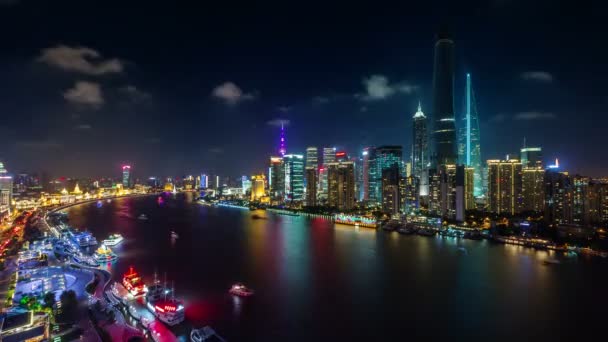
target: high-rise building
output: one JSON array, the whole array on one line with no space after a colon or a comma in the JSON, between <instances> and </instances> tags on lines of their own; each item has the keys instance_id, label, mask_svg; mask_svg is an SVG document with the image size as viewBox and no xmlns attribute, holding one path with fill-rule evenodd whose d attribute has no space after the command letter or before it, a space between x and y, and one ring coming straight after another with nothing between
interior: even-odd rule
<instances>
[{"instance_id":1,"label":"high-rise building","mask_svg":"<svg viewBox=\"0 0 608 342\"><path fill-rule=\"evenodd\" d=\"M413 128L413 136L412 163L413 175L419 179L421 179L424 171L429 167L429 153L428 134L427 119L425 115L422 111L421 105L419 102L417 111L413 117L414 121Z\"/></svg>"},{"instance_id":2,"label":"high-rise building","mask_svg":"<svg viewBox=\"0 0 608 342\"><path fill-rule=\"evenodd\" d=\"M10 214L11 210L12 203L13 189L13 176L9 175L2 162L0 162L0 216L4 216Z\"/></svg>"},{"instance_id":3,"label":"high-rise building","mask_svg":"<svg viewBox=\"0 0 608 342\"><path fill-rule=\"evenodd\" d=\"M541 167L527 167L522 169L522 210L526 211L543 212L544 208L544 202L545 198L544 193L544 182L545 170Z\"/></svg>"},{"instance_id":4,"label":"high-rise building","mask_svg":"<svg viewBox=\"0 0 608 342\"><path fill-rule=\"evenodd\" d=\"M441 174L435 169L429 169L428 174L428 187L429 191L427 197L427 205L429 214L433 215L442 216L442 209Z\"/></svg>"},{"instance_id":5,"label":"high-rise building","mask_svg":"<svg viewBox=\"0 0 608 342\"><path fill-rule=\"evenodd\" d=\"M306 193L306 206L317 206L317 201L318 179L318 171L316 166L312 167L305 167Z\"/></svg>"},{"instance_id":6,"label":"high-rise building","mask_svg":"<svg viewBox=\"0 0 608 342\"><path fill-rule=\"evenodd\" d=\"M253 175L251 178L250 185L251 191L250 200L253 201L259 201L266 195L265 192L265 188L266 180L264 174L259 174L261 175Z\"/></svg>"},{"instance_id":7,"label":"high-rise building","mask_svg":"<svg viewBox=\"0 0 608 342\"><path fill-rule=\"evenodd\" d=\"M280 157L270 157L269 175L268 176L271 201L278 203L282 203L284 198L285 186L285 168L283 159Z\"/></svg>"},{"instance_id":8,"label":"high-rise building","mask_svg":"<svg viewBox=\"0 0 608 342\"><path fill-rule=\"evenodd\" d=\"M550 224L569 224L573 222L572 208L573 204L572 197L572 181L567 172L561 172L556 168L550 168L546 170L544 180L544 192L545 196L544 211L544 219Z\"/></svg>"},{"instance_id":9,"label":"high-rise building","mask_svg":"<svg viewBox=\"0 0 608 342\"><path fill-rule=\"evenodd\" d=\"M542 147L524 147L520 151L520 155L522 166L525 168L542 168L543 166L542 157L543 159L542 152Z\"/></svg>"},{"instance_id":10,"label":"high-rise building","mask_svg":"<svg viewBox=\"0 0 608 342\"><path fill-rule=\"evenodd\" d=\"M201 177L201 180L200 185L201 189L205 189L209 187L209 177L205 174L201 174L200 179Z\"/></svg>"},{"instance_id":11,"label":"high-rise building","mask_svg":"<svg viewBox=\"0 0 608 342\"><path fill-rule=\"evenodd\" d=\"M369 200L374 203L381 204L382 202L382 171L390 167L397 162L401 175L404 175L404 170L402 156L402 146L381 146L374 149L374 152L369 161L369 180L368 178Z\"/></svg>"},{"instance_id":12,"label":"high-rise building","mask_svg":"<svg viewBox=\"0 0 608 342\"><path fill-rule=\"evenodd\" d=\"M246 175L243 175L241 178L241 182L242 190L243 194L247 194L248 191L252 190L253 180L254 182L253 177L250 181Z\"/></svg>"},{"instance_id":13,"label":"high-rise building","mask_svg":"<svg viewBox=\"0 0 608 342\"><path fill-rule=\"evenodd\" d=\"M420 193L418 184L419 180L413 174L405 178L405 205L404 203L406 213L410 213L418 209L420 205Z\"/></svg>"},{"instance_id":14,"label":"high-rise building","mask_svg":"<svg viewBox=\"0 0 608 342\"><path fill-rule=\"evenodd\" d=\"M488 170L488 198L490 211L499 214L515 214L520 212L522 201L521 197L522 185L522 166L520 161L516 159L508 160L487 160Z\"/></svg>"},{"instance_id":15,"label":"high-rise building","mask_svg":"<svg viewBox=\"0 0 608 342\"><path fill-rule=\"evenodd\" d=\"M354 163L350 161L345 161L341 162L335 162L326 164L328 181L328 206L337 208L339 210L349 210L355 207L355 176Z\"/></svg>"},{"instance_id":16,"label":"high-rise building","mask_svg":"<svg viewBox=\"0 0 608 342\"><path fill-rule=\"evenodd\" d=\"M459 163L469 167L474 168L474 196L480 196L483 194L482 177L482 168L480 142L480 135L478 113L474 94L471 82L471 77L468 72L466 75L465 98L465 105L464 114L462 120L462 125L459 130L459 142L458 147Z\"/></svg>"},{"instance_id":17,"label":"high-rise building","mask_svg":"<svg viewBox=\"0 0 608 342\"><path fill-rule=\"evenodd\" d=\"M347 151L336 151L335 154L335 161L337 162L341 162L349 160L349 158L346 152Z\"/></svg>"},{"instance_id":18,"label":"high-rise building","mask_svg":"<svg viewBox=\"0 0 608 342\"><path fill-rule=\"evenodd\" d=\"M123 165L122 168L122 182L123 188L128 188L130 187L131 179L130 174L131 170L131 166L129 165Z\"/></svg>"},{"instance_id":19,"label":"high-rise building","mask_svg":"<svg viewBox=\"0 0 608 342\"><path fill-rule=\"evenodd\" d=\"M308 168L313 167L317 169L319 165L318 160L318 148L316 147L307 147L306 150L306 163L305 167Z\"/></svg>"},{"instance_id":20,"label":"high-rise building","mask_svg":"<svg viewBox=\"0 0 608 342\"><path fill-rule=\"evenodd\" d=\"M465 203L465 168L461 165L448 164L439 166L440 198L440 212L442 217L450 219L455 219L459 221L464 221Z\"/></svg>"},{"instance_id":21,"label":"high-rise building","mask_svg":"<svg viewBox=\"0 0 608 342\"><path fill-rule=\"evenodd\" d=\"M336 147L327 148L326 146L323 150L323 161L322 165L324 165L320 168L319 177L319 189L318 193L319 195L319 199L323 200L327 200L328 192L328 179L327 164L336 162Z\"/></svg>"},{"instance_id":22,"label":"high-rise building","mask_svg":"<svg viewBox=\"0 0 608 342\"><path fill-rule=\"evenodd\" d=\"M361 169L362 179L361 190L362 194L361 198L364 202L369 200L369 178L370 158L373 157L374 151L374 147L365 147L362 152L362 162Z\"/></svg>"},{"instance_id":23,"label":"high-rise building","mask_svg":"<svg viewBox=\"0 0 608 342\"><path fill-rule=\"evenodd\" d=\"M434 59L433 84L433 107L434 129L434 145L435 151L434 160L436 165L456 164L457 158L454 106L454 43L448 32L443 31L438 34L435 44Z\"/></svg>"},{"instance_id":24,"label":"high-rise building","mask_svg":"<svg viewBox=\"0 0 608 342\"><path fill-rule=\"evenodd\" d=\"M284 168L285 172L284 181L285 186L284 189L284 197L285 201L290 203L303 201L304 185L304 159L303 155L291 154L286 154L283 158Z\"/></svg>"},{"instance_id":25,"label":"high-rise building","mask_svg":"<svg viewBox=\"0 0 608 342\"><path fill-rule=\"evenodd\" d=\"M578 175L572 176L572 224L587 225L591 223L591 214L590 201L591 197L590 178Z\"/></svg>"},{"instance_id":26,"label":"high-rise building","mask_svg":"<svg viewBox=\"0 0 608 342\"><path fill-rule=\"evenodd\" d=\"M400 167L399 163L395 163L387 168L382 169L382 177L381 181L382 195L382 208L383 212L392 215L397 215L404 210L403 204L405 199L403 198L401 188L406 183L401 173Z\"/></svg>"},{"instance_id":27,"label":"high-rise building","mask_svg":"<svg viewBox=\"0 0 608 342\"><path fill-rule=\"evenodd\" d=\"M464 167L464 182L463 186L464 196L465 210L469 210L476 209L475 196L475 173L476 169L472 167Z\"/></svg>"}]
</instances>

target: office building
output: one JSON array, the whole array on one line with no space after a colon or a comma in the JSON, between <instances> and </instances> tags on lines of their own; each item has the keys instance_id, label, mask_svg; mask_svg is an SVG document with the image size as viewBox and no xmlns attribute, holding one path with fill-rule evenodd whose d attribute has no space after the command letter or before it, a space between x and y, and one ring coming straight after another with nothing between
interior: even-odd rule
<instances>
[{"instance_id":1,"label":"office building","mask_svg":"<svg viewBox=\"0 0 608 342\"><path fill-rule=\"evenodd\" d=\"M369 201L373 203L380 204L382 203L382 170L392 167L395 163L399 165L400 174L404 175L404 170L402 158L402 146L381 146L374 149L374 152L369 161L368 189L369 195Z\"/></svg>"},{"instance_id":2,"label":"office building","mask_svg":"<svg viewBox=\"0 0 608 342\"><path fill-rule=\"evenodd\" d=\"M527 167L522 169L522 211L533 211L539 213L544 211L544 202L545 198L544 191L544 182L545 170L541 167Z\"/></svg>"},{"instance_id":3,"label":"office building","mask_svg":"<svg viewBox=\"0 0 608 342\"><path fill-rule=\"evenodd\" d=\"M324 147L323 150L323 159L322 166L319 171L319 190L318 188L319 199L323 202L327 200L328 192L328 179L327 164L336 162L336 147Z\"/></svg>"},{"instance_id":4,"label":"office building","mask_svg":"<svg viewBox=\"0 0 608 342\"><path fill-rule=\"evenodd\" d=\"M413 128L413 137L412 160L412 169L413 175L419 179L422 179L423 171L429 167L429 147L428 134L427 119L425 115L422 111L421 105L419 102L417 111L413 117L414 121Z\"/></svg>"},{"instance_id":5,"label":"office building","mask_svg":"<svg viewBox=\"0 0 608 342\"><path fill-rule=\"evenodd\" d=\"M401 173L400 166L398 163L394 163L394 164L382 170L382 177L381 181L382 193L382 209L384 213L391 215L397 215L404 210L403 204L405 199L401 188L405 182L404 178Z\"/></svg>"},{"instance_id":6,"label":"office building","mask_svg":"<svg viewBox=\"0 0 608 342\"><path fill-rule=\"evenodd\" d=\"M544 219L550 224L571 224L573 221L572 208L573 204L572 197L572 181L567 172L560 172L558 168L550 168L546 170L544 180L544 192L545 196L544 211Z\"/></svg>"},{"instance_id":7,"label":"office building","mask_svg":"<svg viewBox=\"0 0 608 342\"><path fill-rule=\"evenodd\" d=\"M269 174L268 177L269 181L270 197L272 202L276 204L278 203L282 203L284 198L285 184L285 168L283 158L275 156L270 158Z\"/></svg>"},{"instance_id":8,"label":"office building","mask_svg":"<svg viewBox=\"0 0 608 342\"><path fill-rule=\"evenodd\" d=\"M543 168L542 155L542 147L524 147L520 151L520 157L523 168Z\"/></svg>"},{"instance_id":9,"label":"office building","mask_svg":"<svg viewBox=\"0 0 608 342\"><path fill-rule=\"evenodd\" d=\"M12 208L13 186L13 176L9 175L2 162L0 162L0 217L6 216L10 214Z\"/></svg>"},{"instance_id":10,"label":"office building","mask_svg":"<svg viewBox=\"0 0 608 342\"><path fill-rule=\"evenodd\" d=\"M306 199L305 204L308 206L317 206L318 175L317 167L305 167L306 193Z\"/></svg>"},{"instance_id":11,"label":"office building","mask_svg":"<svg viewBox=\"0 0 608 342\"><path fill-rule=\"evenodd\" d=\"M501 214L508 214L513 215L521 211L522 203L521 195L522 187L522 165L520 161L516 159L508 160L487 160L488 170L488 198L489 210L494 213Z\"/></svg>"},{"instance_id":12,"label":"office building","mask_svg":"<svg viewBox=\"0 0 608 342\"><path fill-rule=\"evenodd\" d=\"M123 165L122 168L122 184L123 188L129 188L131 183L131 166L129 165Z\"/></svg>"},{"instance_id":13,"label":"office building","mask_svg":"<svg viewBox=\"0 0 608 342\"><path fill-rule=\"evenodd\" d=\"M266 180L265 175L261 174L259 175L252 175L250 182L249 180L251 193L250 198L251 202L257 202L262 200L262 198L266 196L266 190L265 192L266 184ZM246 194L245 189L243 189L243 193Z\"/></svg>"},{"instance_id":14,"label":"office building","mask_svg":"<svg viewBox=\"0 0 608 342\"><path fill-rule=\"evenodd\" d=\"M361 157L362 161L361 168L361 178L362 176L361 191L362 194L361 199L363 201L369 201L369 182L370 158L373 157L374 151L374 147L365 147L362 151Z\"/></svg>"},{"instance_id":15,"label":"office building","mask_svg":"<svg viewBox=\"0 0 608 342\"><path fill-rule=\"evenodd\" d=\"M434 156L434 166L456 164L457 160L457 147L454 109L454 43L450 35L447 31L443 31L438 34L435 44L434 59L433 82L433 117L435 121L433 134L435 151Z\"/></svg>"},{"instance_id":16,"label":"office building","mask_svg":"<svg viewBox=\"0 0 608 342\"><path fill-rule=\"evenodd\" d=\"M300 202L304 200L303 196L304 192L304 159L303 155L291 154L287 154L283 157L284 171L284 200L288 203Z\"/></svg>"},{"instance_id":17,"label":"office building","mask_svg":"<svg viewBox=\"0 0 608 342\"><path fill-rule=\"evenodd\" d=\"M328 195L327 202L329 207L333 207L339 210L349 210L355 207L355 176L354 163L350 161L345 161L343 162L335 162L326 164L327 169L328 187Z\"/></svg>"},{"instance_id":18,"label":"office building","mask_svg":"<svg viewBox=\"0 0 608 342\"><path fill-rule=\"evenodd\" d=\"M305 167L308 168L315 167L313 168L317 169L319 165L318 156L318 148L316 147L307 147L306 150L306 162Z\"/></svg>"}]
</instances>

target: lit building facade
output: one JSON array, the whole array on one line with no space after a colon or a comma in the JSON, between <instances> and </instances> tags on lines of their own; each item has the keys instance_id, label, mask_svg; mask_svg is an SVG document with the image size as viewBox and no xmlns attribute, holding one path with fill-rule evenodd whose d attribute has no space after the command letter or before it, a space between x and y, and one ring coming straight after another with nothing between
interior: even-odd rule
<instances>
[{"instance_id":1,"label":"lit building facade","mask_svg":"<svg viewBox=\"0 0 608 342\"><path fill-rule=\"evenodd\" d=\"M488 198L489 210L494 213L501 214L508 214L513 215L521 211L522 171L522 165L520 161L516 159L508 160L488 160Z\"/></svg>"},{"instance_id":2,"label":"lit building facade","mask_svg":"<svg viewBox=\"0 0 608 342\"><path fill-rule=\"evenodd\" d=\"M414 121L413 126L413 136L412 161L412 169L413 175L419 179L421 179L423 175L423 171L427 169L429 165L429 150L428 131L427 118L422 111L421 105L419 102L417 111L413 117Z\"/></svg>"},{"instance_id":3,"label":"lit building facade","mask_svg":"<svg viewBox=\"0 0 608 342\"><path fill-rule=\"evenodd\" d=\"M328 198L327 200L328 206L337 208L339 210L349 210L355 207L355 176L354 163L350 161L346 161L342 162L326 163L328 180Z\"/></svg>"},{"instance_id":4,"label":"lit building facade","mask_svg":"<svg viewBox=\"0 0 608 342\"><path fill-rule=\"evenodd\" d=\"M369 201L369 182L370 158L373 156L375 148L371 147L365 147L362 151L361 157L362 161L361 166L361 176L362 180L361 187L361 194L362 192L361 199L363 201Z\"/></svg>"},{"instance_id":5,"label":"lit building facade","mask_svg":"<svg viewBox=\"0 0 608 342\"><path fill-rule=\"evenodd\" d=\"M306 150L306 163L305 167L308 168L315 167L313 168L317 169L319 165L318 160L318 148L316 147L307 147Z\"/></svg>"},{"instance_id":6,"label":"lit building facade","mask_svg":"<svg viewBox=\"0 0 608 342\"><path fill-rule=\"evenodd\" d=\"M323 159L322 166L319 171L319 182L318 197L323 201L327 200L328 192L328 174L327 165L330 163L334 163L336 160L335 153L336 155L336 148L332 147L324 147L323 150Z\"/></svg>"},{"instance_id":7,"label":"lit building facade","mask_svg":"<svg viewBox=\"0 0 608 342\"><path fill-rule=\"evenodd\" d=\"M129 165L123 165L122 168L122 184L123 188L129 188L131 183L131 166Z\"/></svg>"},{"instance_id":8,"label":"lit building facade","mask_svg":"<svg viewBox=\"0 0 608 342\"><path fill-rule=\"evenodd\" d=\"M473 178L474 184L474 196L480 196L483 194L482 177L482 170L480 134L478 115L476 103L471 81L471 76L468 72L466 75L465 96L465 108L462 120L462 125L459 130L459 140L458 147L459 163L474 169L474 174Z\"/></svg>"},{"instance_id":9,"label":"lit building facade","mask_svg":"<svg viewBox=\"0 0 608 342\"><path fill-rule=\"evenodd\" d=\"M524 147L520 149L520 157L523 168L543 168L543 164L542 160L543 156L541 147Z\"/></svg>"},{"instance_id":10,"label":"lit building facade","mask_svg":"<svg viewBox=\"0 0 608 342\"><path fill-rule=\"evenodd\" d=\"M305 167L306 191L306 199L305 204L308 206L318 206L317 200L318 180L318 172L317 167Z\"/></svg>"},{"instance_id":11,"label":"lit building facade","mask_svg":"<svg viewBox=\"0 0 608 342\"><path fill-rule=\"evenodd\" d=\"M2 162L0 162L0 216L4 216L10 214L12 208L13 186L13 176L9 175Z\"/></svg>"},{"instance_id":12,"label":"lit building facade","mask_svg":"<svg viewBox=\"0 0 608 342\"><path fill-rule=\"evenodd\" d=\"M544 182L545 170L541 167L528 167L522 169L522 210L526 211L543 212L544 208L545 195L544 194Z\"/></svg>"},{"instance_id":13,"label":"lit building facade","mask_svg":"<svg viewBox=\"0 0 608 342\"><path fill-rule=\"evenodd\" d=\"M550 168L546 170L544 180L544 192L545 196L544 211L544 219L550 224L571 224L573 220L572 209L572 181L567 172L561 172L556 168Z\"/></svg>"},{"instance_id":14,"label":"lit building facade","mask_svg":"<svg viewBox=\"0 0 608 342\"><path fill-rule=\"evenodd\" d=\"M390 167L396 163L399 165L399 170L403 176L402 146L381 146L374 149L374 152L369 161L368 189L370 202L378 204L382 204L382 171Z\"/></svg>"},{"instance_id":15,"label":"lit building facade","mask_svg":"<svg viewBox=\"0 0 608 342\"><path fill-rule=\"evenodd\" d=\"M266 186L266 180L265 175L262 174L258 175L252 175L250 183L251 193L250 200L254 202L261 201L266 194L265 190ZM244 188L242 193L246 193Z\"/></svg>"},{"instance_id":16,"label":"lit building facade","mask_svg":"<svg viewBox=\"0 0 608 342\"><path fill-rule=\"evenodd\" d=\"M284 184L285 184L284 191L284 200L289 203L300 202L304 200L303 196L304 192L304 159L303 155L291 154L287 154L283 157L284 171L285 169Z\"/></svg>"},{"instance_id":17,"label":"lit building facade","mask_svg":"<svg viewBox=\"0 0 608 342\"><path fill-rule=\"evenodd\" d=\"M393 215L397 215L404 210L404 204L405 200L404 195L404 189L402 189L405 183L405 180L401 173L400 166L398 163L394 163L393 165L383 169L381 182L382 192L382 211L387 214Z\"/></svg>"},{"instance_id":18,"label":"lit building facade","mask_svg":"<svg viewBox=\"0 0 608 342\"><path fill-rule=\"evenodd\" d=\"M285 171L284 162L283 158L279 157L270 157L269 175L268 176L271 201L276 203L283 202L285 189Z\"/></svg>"}]
</instances>

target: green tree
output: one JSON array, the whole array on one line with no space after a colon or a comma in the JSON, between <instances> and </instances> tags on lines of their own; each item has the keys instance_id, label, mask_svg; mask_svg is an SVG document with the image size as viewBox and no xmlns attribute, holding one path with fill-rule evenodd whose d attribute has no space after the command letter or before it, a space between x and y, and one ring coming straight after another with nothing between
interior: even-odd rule
<instances>
[{"instance_id":1,"label":"green tree","mask_svg":"<svg viewBox=\"0 0 608 342\"><path fill-rule=\"evenodd\" d=\"M55 305L56 302L55 295L53 292L48 292L43 296L44 307L52 309Z\"/></svg>"}]
</instances>

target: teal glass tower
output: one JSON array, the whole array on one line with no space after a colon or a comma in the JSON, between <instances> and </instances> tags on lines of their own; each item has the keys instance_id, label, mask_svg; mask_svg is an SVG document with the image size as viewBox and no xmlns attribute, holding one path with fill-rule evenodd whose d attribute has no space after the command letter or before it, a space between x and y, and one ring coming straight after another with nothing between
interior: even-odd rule
<instances>
[{"instance_id":1,"label":"teal glass tower","mask_svg":"<svg viewBox=\"0 0 608 342\"><path fill-rule=\"evenodd\" d=\"M481 196L483 192L482 167L481 158L479 121L475 97L471 80L471 76L468 72L466 76L464 112L462 116L461 125L459 129L458 148L458 154L459 164L474 168L474 196Z\"/></svg>"}]
</instances>

